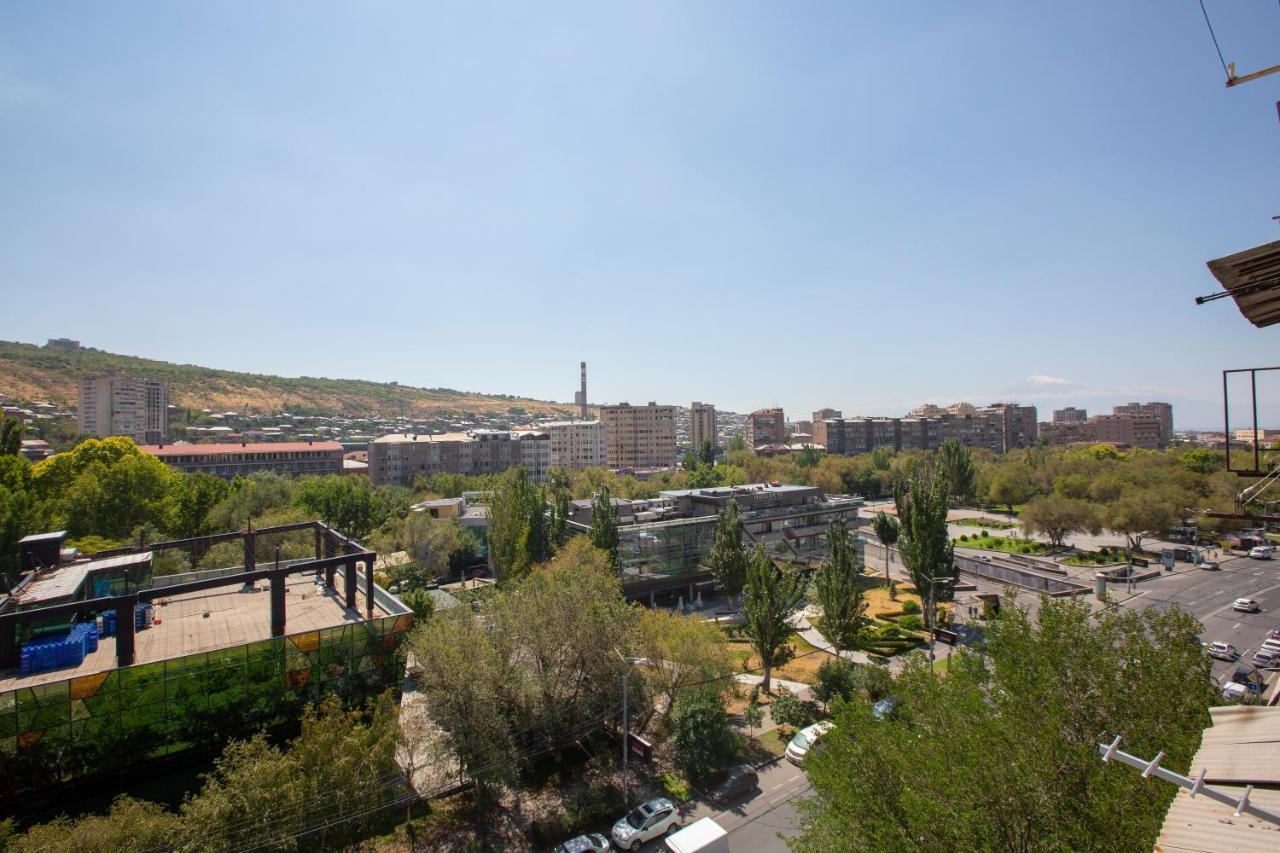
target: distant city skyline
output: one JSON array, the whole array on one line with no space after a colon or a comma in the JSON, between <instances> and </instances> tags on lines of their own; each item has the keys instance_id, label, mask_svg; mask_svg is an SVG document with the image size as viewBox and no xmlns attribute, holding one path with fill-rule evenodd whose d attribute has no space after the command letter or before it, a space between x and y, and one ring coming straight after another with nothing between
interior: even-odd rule
<instances>
[{"instance_id":1,"label":"distant city skyline","mask_svg":"<svg viewBox=\"0 0 1280 853\"><path fill-rule=\"evenodd\" d=\"M1275 239L1278 76L1227 89L1199 8L1158 4L777 5L661 3L521 7L307 4L126 6L71 2L0 7L0 246L1 338L38 342L64 336L110 351L247 372L352 378L525 395L571 403L579 360L591 364L591 402L708 402L737 413L774 405L803 414L825 405L864 415L898 415L923 402L996 401L1101 409L1135 400L1172 402L1178 428L1221 428L1221 369L1273 365L1280 333L1249 325L1227 299L1198 307L1192 299L1219 289L1204 262ZM1280 8L1216 3L1213 21L1226 55L1243 70L1274 64ZM1280 424L1280 375L1259 386L1265 425Z\"/></svg>"}]
</instances>

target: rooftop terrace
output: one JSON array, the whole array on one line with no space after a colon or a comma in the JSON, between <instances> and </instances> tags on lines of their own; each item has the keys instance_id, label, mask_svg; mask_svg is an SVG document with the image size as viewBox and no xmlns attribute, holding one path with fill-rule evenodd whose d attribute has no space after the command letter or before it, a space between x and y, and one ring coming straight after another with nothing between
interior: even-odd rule
<instances>
[{"instance_id":1,"label":"rooftop terrace","mask_svg":"<svg viewBox=\"0 0 1280 853\"><path fill-rule=\"evenodd\" d=\"M155 625L135 634L135 665L231 647L272 638L269 582L259 581L250 593L234 587L201 591L155 600ZM287 579L285 592L289 634L296 634L365 620L365 601L363 592L357 589L357 608L346 609L341 595L318 584L308 575L295 575ZM116 637L102 637L96 651L87 655L80 665L20 677L18 668L0 670L0 691L46 683L116 669ZM391 614L377 603L375 594L373 619Z\"/></svg>"}]
</instances>

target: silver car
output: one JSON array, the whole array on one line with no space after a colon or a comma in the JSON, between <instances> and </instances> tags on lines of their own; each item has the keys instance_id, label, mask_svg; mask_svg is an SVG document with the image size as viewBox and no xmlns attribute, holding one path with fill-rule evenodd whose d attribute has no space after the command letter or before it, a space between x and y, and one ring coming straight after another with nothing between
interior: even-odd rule
<instances>
[{"instance_id":1,"label":"silver car","mask_svg":"<svg viewBox=\"0 0 1280 853\"><path fill-rule=\"evenodd\" d=\"M660 837L678 825L679 813L674 804L668 798L656 798L640 805L616 822L612 829L611 835L614 845L621 850L633 850L649 840Z\"/></svg>"}]
</instances>

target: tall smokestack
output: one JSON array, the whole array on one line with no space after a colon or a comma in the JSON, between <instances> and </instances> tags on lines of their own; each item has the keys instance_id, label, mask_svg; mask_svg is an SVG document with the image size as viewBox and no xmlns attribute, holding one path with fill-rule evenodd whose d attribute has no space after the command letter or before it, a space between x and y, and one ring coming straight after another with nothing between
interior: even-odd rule
<instances>
[{"instance_id":1,"label":"tall smokestack","mask_svg":"<svg viewBox=\"0 0 1280 853\"><path fill-rule=\"evenodd\" d=\"M581 419L585 420L588 418L587 397L587 366L585 361L580 363L580 390L575 395L575 402L579 407L579 414Z\"/></svg>"}]
</instances>

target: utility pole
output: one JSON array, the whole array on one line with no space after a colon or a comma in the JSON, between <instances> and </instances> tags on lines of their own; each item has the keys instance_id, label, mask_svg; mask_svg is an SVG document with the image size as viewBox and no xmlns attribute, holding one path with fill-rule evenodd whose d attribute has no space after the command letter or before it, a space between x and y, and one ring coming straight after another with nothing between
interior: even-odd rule
<instances>
[{"instance_id":1,"label":"utility pole","mask_svg":"<svg viewBox=\"0 0 1280 853\"><path fill-rule=\"evenodd\" d=\"M624 663L622 687L623 688L622 723L622 763L624 810L629 809L629 762L630 740L629 715L629 676L632 666L650 662L645 658L626 657L619 651L615 649L615 653Z\"/></svg>"}]
</instances>

